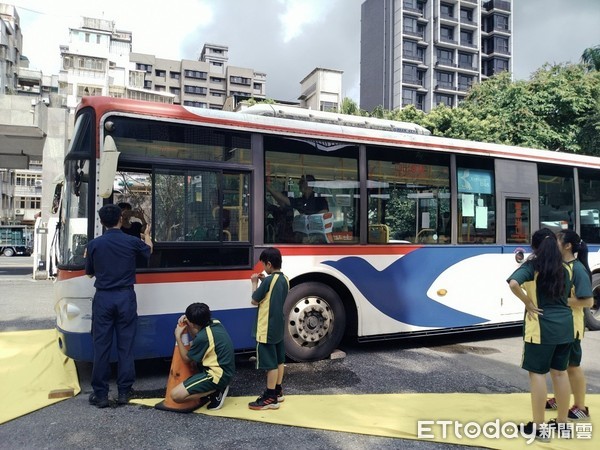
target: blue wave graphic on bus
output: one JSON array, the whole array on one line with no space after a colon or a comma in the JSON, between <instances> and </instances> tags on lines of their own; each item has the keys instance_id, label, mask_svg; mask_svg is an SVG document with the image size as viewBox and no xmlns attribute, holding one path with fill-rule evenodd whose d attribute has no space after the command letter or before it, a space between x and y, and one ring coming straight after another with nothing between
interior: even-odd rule
<instances>
[{"instance_id":1,"label":"blue wave graphic on bus","mask_svg":"<svg viewBox=\"0 0 600 450\"><path fill-rule=\"evenodd\" d=\"M480 324L489 321L487 319L459 311L439 303L427 297L426 292L439 274L452 265L466 257L465 253L449 255L448 248L444 254L427 254L429 249L419 249L399 259L380 272L364 259L359 257L349 257L334 261L324 261L324 263L336 269L349 278L371 304L383 313L394 319L410 325L426 327L460 327Z\"/></svg>"}]
</instances>

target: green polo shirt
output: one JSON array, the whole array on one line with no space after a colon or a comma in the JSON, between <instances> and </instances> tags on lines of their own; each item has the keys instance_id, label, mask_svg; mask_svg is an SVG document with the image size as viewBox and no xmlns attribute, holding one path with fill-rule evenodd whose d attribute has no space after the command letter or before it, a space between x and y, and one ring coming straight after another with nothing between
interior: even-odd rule
<instances>
[{"instance_id":1,"label":"green polo shirt","mask_svg":"<svg viewBox=\"0 0 600 450\"><path fill-rule=\"evenodd\" d=\"M200 369L201 367L212 376L215 384L224 385L228 385L235 372L235 361L233 345L230 337L226 330L218 320L213 319L210 324L199 331L192 342L188 353L188 357L197 363Z\"/></svg>"},{"instance_id":2,"label":"green polo shirt","mask_svg":"<svg viewBox=\"0 0 600 450\"><path fill-rule=\"evenodd\" d=\"M284 305L289 289L289 281L285 275L281 272L274 272L264 279L252 295L253 300L258 303L257 316L252 336L255 337L258 343L267 343L274 344L282 341L284 334L284 326L285 322L283 312Z\"/></svg>"},{"instance_id":3,"label":"green polo shirt","mask_svg":"<svg viewBox=\"0 0 600 450\"><path fill-rule=\"evenodd\" d=\"M527 261L520 266L506 281L513 279L518 282L537 307L544 311L534 319L529 319L526 312L524 322L524 341L536 344L563 344L573 342L574 338L573 315L567 301L571 285L571 279L566 267L564 269L565 286L563 295L558 298L548 297L538 291L536 281L537 275L531 262Z\"/></svg>"},{"instance_id":4,"label":"green polo shirt","mask_svg":"<svg viewBox=\"0 0 600 450\"><path fill-rule=\"evenodd\" d=\"M592 285L587 271L582 263L578 260L574 260L569 262L565 262L569 270L572 280L572 286L570 296L575 297L580 299L583 298L593 297ZM574 332L574 337L580 340L583 338L585 329L583 308L573 308Z\"/></svg>"}]
</instances>

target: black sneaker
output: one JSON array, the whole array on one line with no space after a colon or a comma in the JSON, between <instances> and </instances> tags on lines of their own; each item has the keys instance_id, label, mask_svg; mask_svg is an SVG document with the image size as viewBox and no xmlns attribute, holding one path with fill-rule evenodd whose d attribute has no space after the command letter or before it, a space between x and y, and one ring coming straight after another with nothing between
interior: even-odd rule
<instances>
[{"instance_id":1,"label":"black sneaker","mask_svg":"<svg viewBox=\"0 0 600 450\"><path fill-rule=\"evenodd\" d=\"M552 430L548 424L544 424L538 425L531 422L526 423L528 424L521 424L521 434L526 437L530 437L534 436L537 441L544 442L550 442Z\"/></svg>"},{"instance_id":2,"label":"black sneaker","mask_svg":"<svg viewBox=\"0 0 600 450\"><path fill-rule=\"evenodd\" d=\"M223 407L224 401L228 394L229 386L228 386L222 391L217 391L209 396L210 401L207 407L208 410L217 410Z\"/></svg>"},{"instance_id":3,"label":"black sneaker","mask_svg":"<svg viewBox=\"0 0 600 450\"><path fill-rule=\"evenodd\" d=\"M282 387L277 388L276 386L276 390L277 400L279 404L285 400L285 396L284 396Z\"/></svg>"},{"instance_id":4,"label":"black sneaker","mask_svg":"<svg viewBox=\"0 0 600 450\"><path fill-rule=\"evenodd\" d=\"M574 407L571 407L568 413L568 420L573 421L588 421L589 423L590 419L589 408L585 406L585 409L582 409L576 406L572 406Z\"/></svg>"},{"instance_id":5,"label":"black sneaker","mask_svg":"<svg viewBox=\"0 0 600 450\"><path fill-rule=\"evenodd\" d=\"M124 405L128 404L130 399L134 396L134 392L132 388L126 392L120 393L118 394L117 403L119 405Z\"/></svg>"},{"instance_id":6,"label":"black sneaker","mask_svg":"<svg viewBox=\"0 0 600 450\"><path fill-rule=\"evenodd\" d=\"M546 410L557 410L558 405L557 407L556 399L554 397L552 398L547 399L545 407Z\"/></svg>"},{"instance_id":7,"label":"black sneaker","mask_svg":"<svg viewBox=\"0 0 600 450\"><path fill-rule=\"evenodd\" d=\"M109 406L109 401L107 397L99 398L95 393L91 393L89 397L89 404L96 406L98 408L105 408Z\"/></svg>"},{"instance_id":8,"label":"black sneaker","mask_svg":"<svg viewBox=\"0 0 600 450\"><path fill-rule=\"evenodd\" d=\"M249 409L256 410L279 409L279 405L278 401L277 396L268 396L266 392L260 397L256 399L258 400L248 403Z\"/></svg>"},{"instance_id":9,"label":"black sneaker","mask_svg":"<svg viewBox=\"0 0 600 450\"><path fill-rule=\"evenodd\" d=\"M211 402L211 395L209 395L200 398L198 406L195 408L198 409Z\"/></svg>"}]
</instances>

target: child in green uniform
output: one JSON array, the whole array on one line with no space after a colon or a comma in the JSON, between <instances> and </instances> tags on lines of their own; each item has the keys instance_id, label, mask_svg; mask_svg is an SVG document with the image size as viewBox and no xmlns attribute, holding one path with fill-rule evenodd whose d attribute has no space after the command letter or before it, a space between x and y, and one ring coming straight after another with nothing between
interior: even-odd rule
<instances>
[{"instance_id":1,"label":"child in green uniform","mask_svg":"<svg viewBox=\"0 0 600 450\"><path fill-rule=\"evenodd\" d=\"M557 422L562 423L567 422L568 405L570 392L567 370L570 351L573 340L573 318L571 310L568 305L569 279L554 233L548 229L541 229L533 234L531 245L534 254L507 279L511 290L524 304L526 311L524 323L524 345L522 367L529 372L533 421L523 427L523 432L529 434L536 433L536 438L543 441L549 440L549 435L543 432L544 411L547 394L545 374L550 372L558 407Z\"/></svg>"},{"instance_id":2,"label":"child in green uniform","mask_svg":"<svg viewBox=\"0 0 600 450\"><path fill-rule=\"evenodd\" d=\"M197 364L199 371L172 389L171 396L173 401L181 403L193 399L203 399L200 403L199 407L209 402L207 408L213 410L220 409L229 390L229 385L235 373L235 363L233 346L230 336L218 320L211 319L211 313L209 307L203 303L193 303L186 308L185 315L181 316L175 329L175 336L182 360L188 363L193 361ZM183 342L182 336L186 329L193 341L188 351Z\"/></svg>"},{"instance_id":3,"label":"child in green uniform","mask_svg":"<svg viewBox=\"0 0 600 450\"><path fill-rule=\"evenodd\" d=\"M588 251L587 246L580 238L578 234L571 230L561 230L557 235L558 244L564 261L568 266L573 286L568 304L572 307L573 313L575 340L572 346L567 371L574 398L574 405L569 409L568 419L572 421L590 420L589 410L585 405L586 382L581 363L582 354L581 343L584 333L584 319L583 308L593 306L593 294L591 282L591 273L587 260ZM552 398L546 402L546 409L553 409L556 404L556 399Z\"/></svg>"},{"instance_id":4,"label":"child in green uniform","mask_svg":"<svg viewBox=\"0 0 600 450\"><path fill-rule=\"evenodd\" d=\"M282 383L284 372L285 353L284 342L284 325L283 306L289 290L289 282L287 278L281 271L282 259L280 251L276 248L267 248L260 254L260 259L268 276L256 273L251 276L252 290L252 304L258 306L256 322L253 335L257 341L256 368L267 370L267 390L255 401L249 403L249 408L255 410L278 409L284 398L282 388Z\"/></svg>"}]
</instances>

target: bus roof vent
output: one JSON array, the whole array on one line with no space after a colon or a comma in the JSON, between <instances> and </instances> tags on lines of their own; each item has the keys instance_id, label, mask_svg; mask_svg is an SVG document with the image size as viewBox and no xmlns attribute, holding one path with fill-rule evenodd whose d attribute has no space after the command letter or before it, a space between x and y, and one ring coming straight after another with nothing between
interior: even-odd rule
<instances>
[{"instance_id":1,"label":"bus roof vent","mask_svg":"<svg viewBox=\"0 0 600 450\"><path fill-rule=\"evenodd\" d=\"M430 131L419 125L411 123L374 118L366 118L359 116L350 115L321 111L310 110L298 107L277 105L277 109L269 104L256 104L242 111L243 114L268 116L301 121L308 121L326 124L333 124L345 126L412 134L431 135Z\"/></svg>"}]
</instances>

